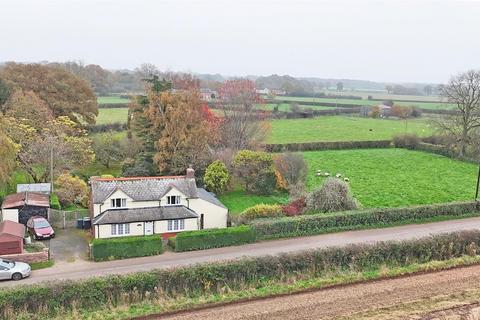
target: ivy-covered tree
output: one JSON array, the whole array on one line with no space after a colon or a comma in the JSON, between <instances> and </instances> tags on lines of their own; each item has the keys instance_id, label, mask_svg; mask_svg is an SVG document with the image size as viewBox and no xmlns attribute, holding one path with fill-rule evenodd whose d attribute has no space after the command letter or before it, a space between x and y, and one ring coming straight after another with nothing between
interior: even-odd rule
<instances>
[{"instance_id":1,"label":"ivy-covered tree","mask_svg":"<svg viewBox=\"0 0 480 320\"><path fill-rule=\"evenodd\" d=\"M223 193L227 187L230 180L230 176L229 175L228 170L224 163L219 160L216 160L209 165L205 171L204 182L207 189L208 190L217 194Z\"/></svg>"}]
</instances>

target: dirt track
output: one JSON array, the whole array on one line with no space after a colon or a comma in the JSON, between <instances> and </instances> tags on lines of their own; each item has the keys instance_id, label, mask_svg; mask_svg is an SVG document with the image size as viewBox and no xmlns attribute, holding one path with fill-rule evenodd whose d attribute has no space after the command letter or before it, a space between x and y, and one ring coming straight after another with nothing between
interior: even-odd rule
<instances>
[{"instance_id":1,"label":"dirt track","mask_svg":"<svg viewBox=\"0 0 480 320\"><path fill-rule=\"evenodd\" d=\"M167 317L159 317L156 319L236 319L376 319L406 319L439 320L462 319L475 320L480 319L480 266L470 267L381 281L323 290L313 292L230 305L209 309L189 312Z\"/></svg>"}]
</instances>

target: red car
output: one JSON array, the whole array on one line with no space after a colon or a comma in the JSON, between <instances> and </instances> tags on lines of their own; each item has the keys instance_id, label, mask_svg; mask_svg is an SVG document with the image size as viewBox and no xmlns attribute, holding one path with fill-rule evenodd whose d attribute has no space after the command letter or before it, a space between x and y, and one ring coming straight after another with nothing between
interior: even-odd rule
<instances>
[{"instance_id":1,"label":"red car","mask_svg":"<svg viewBox=\"0 0 480 320\"><path fill-rule=\"evenodd\" d=\"M47 239L54 238L55 236L54 230L46 219L40 216L33 216L28 220L26 225L30 234L34 237L33 238L38 240L41 239Z\"/></svg>"}]
</instances>

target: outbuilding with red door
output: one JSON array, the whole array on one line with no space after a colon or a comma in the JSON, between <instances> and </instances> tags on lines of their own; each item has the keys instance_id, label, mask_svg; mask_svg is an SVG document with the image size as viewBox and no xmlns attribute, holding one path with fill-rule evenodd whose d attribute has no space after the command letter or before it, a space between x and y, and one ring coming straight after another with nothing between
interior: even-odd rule
<instances>
[{"instance_id":1,"label":"outbuilding with red door","mask_svg":"<svg viewBox=\"0 0 480 320\"><path fill-rule=\"evenodd\" d=\"M0 255L19 254L23 252L23 243L25 232L25 226L22 224L7 220L0 222Z\"/></svg>"}]
</instances>

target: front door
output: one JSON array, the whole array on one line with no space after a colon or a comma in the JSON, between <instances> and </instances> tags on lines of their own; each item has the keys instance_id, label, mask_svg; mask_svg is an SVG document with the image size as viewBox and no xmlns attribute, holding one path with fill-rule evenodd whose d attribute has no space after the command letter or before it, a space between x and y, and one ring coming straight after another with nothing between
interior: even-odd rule
<instances>
[{"instance_id":1,"label":"front door","mask_svg":"<svg viewBox=\"0 0 480 320\"><path fill-rule=\"evenodd\" d=\"M204 229L204 214L201 214L200 219L200 229Z\"/></svg>"},{"instance_id":2,"label":"front door","mask_svg":"<svg viewBox=\"0 0 480 320\"><path fill-rule=\"evenodd\" d=\"M145 222L145 235L153 235L154 229L153 231L154 226L154 222L150 221L151 222Z\"/></svg>"}]
</instances>

